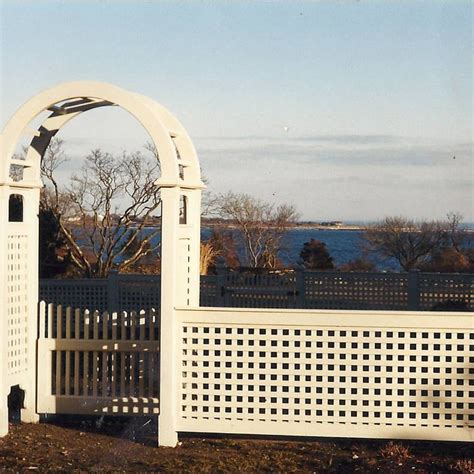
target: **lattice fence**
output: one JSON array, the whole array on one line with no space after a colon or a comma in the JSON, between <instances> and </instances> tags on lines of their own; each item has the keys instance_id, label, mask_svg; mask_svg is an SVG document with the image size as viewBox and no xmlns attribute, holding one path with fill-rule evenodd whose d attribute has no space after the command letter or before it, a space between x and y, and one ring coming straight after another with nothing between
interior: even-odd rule
<instances>
[{"instance_id":1,"label":"lattice fence","mask_svg":"<svg viewBox=\"0 0 474 474\"><path fill-rule=\"evenodd\" d=\"M304 277L304 308L336 309L374 309L403 310L408 308L409 274L369 273L341 273L305 272Z\"/></svg>"},{"instance_id":2,"label":"lattice fence","mask_svg":"<svg viewBox=\"0 0 474 474\"><path fill-rule=\"evenodd\" d=\"M335 312L328 313L210 310L181 310L181 397L179 430L186 431L326 436L346 436L473 440L474 434L474 326L472 317L435 314L382 313L373 315Z\"/></svg>"},{"instance_id":3,"label":"lattice fence","mask_svg":"<svg viewBox=\"0 0 474 474\"><path fill-rule=\"evenodd\" d=\"M474 275L448 274L426 274L422 273L419 280L420 310L428 310L433 308L442 309L450 306L459 310L474 310Z\"/></svg>"},{"instance_id":4,"label":"lattice fence","mask_svg":"<svg viewBox=\"0 0 474 474\"><path fill-rule=\"evenodd\" d=\"M40 299L50 303L77 308L90 309L104 311L108 309L108 287L107 280L103 279L63 279L59 280L51 279L40 280Z\"/></svg>"},{"instance_id":5,"label":"lattice fence","mask_svg":"<svg viewBox=\"0 0 474 474\"><path fill-rule=\"evenodd\" d=\"M291 271L285 273L256 275L247 273L226 272L217 275L201 276L200 306L267 308L347 309L374 310L441 310L474 311L474 274L434 274L414 272L397 273L335 272ZM41 280L40 285L40 298L48 302L82 308L115 311L160 308L160 275L121 275L113 274L106 279L72 280Z\"/></svg>"}]
</instances>

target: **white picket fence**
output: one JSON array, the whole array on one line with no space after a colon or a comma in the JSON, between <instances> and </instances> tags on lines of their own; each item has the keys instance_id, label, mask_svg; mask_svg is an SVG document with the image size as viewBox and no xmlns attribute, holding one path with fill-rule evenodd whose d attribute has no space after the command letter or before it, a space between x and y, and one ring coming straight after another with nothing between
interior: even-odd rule
<instances>
[{"instance_id":1,"label":"white picket fence","mask_svg":"<svg viewBox=\"0 0 474 474\"><path fill-rule=\"evenodd\" d=\"M41 302L39 306L38 371L38 388L37 401L39 413L86 414L159 414L159 336L158 315L153 309L149 311L112 313L65 308Z\"/></svg>"},{"instance_id":2,"label":"white picket fence","mask_svg":"<svg viewBox=\"0 0 474 474\"><path fill-rule=\"evenodd\" d=\"M430 313L374 311L237 309L233 308L176 309L176 339L173 345L174 368L171 385L160 386L159 361L159 319L155 311L112 314L66 309L41 302L38 347L38 412L65 414L159 414L159 391L175 390L174 405L177 432L189 432L310 436L391 438L474 441L474 316L469 313Z\"/></svg>"}]
</instances>

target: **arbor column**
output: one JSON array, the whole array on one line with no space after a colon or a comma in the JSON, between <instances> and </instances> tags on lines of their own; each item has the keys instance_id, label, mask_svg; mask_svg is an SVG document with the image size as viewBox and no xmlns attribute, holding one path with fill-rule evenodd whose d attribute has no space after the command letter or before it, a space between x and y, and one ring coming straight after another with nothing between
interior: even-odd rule
<instances>
[{"instance_id":1,"label":"arbor column","mask_svg":"<svg viewBox=\"0 0 474 474\"><path fill-rule=\"evenodd\" d=\"M40 189L37 187L28 190L24 197L24 208L23 213L24 222L27 227L28 239L28 250L29 264L27 285L28 289L27 314L28 321L26 333L27 339L27 363L26 372L22 378L22 382L19 386L25 391L24 406L21 412L21 421L29 423L35 423L39 422L39 416L36 412L36 392L37 388L36 381L37 359L38 317L39 273L39 209Z\"/></svg>"},{"instance_id":2,"label":"arbor column","mask_svg":"<svg viewBox=\"0 0 474 474\"><path fill-rule=\"evenodd\" d=\"M7 304L7 261L8 249L7 245L8 241L6 231L8 224L9 201L10 189L8 185L0 185L0 227L2 230L0 233L0 326L0 436L5 436L8 432L8 412L7 399L9 392L7 365L8 348L7 343L8 336L7 327L8 323Z\"/></svg>"},{"instance_id":3,"label":"arbor column","mask_svg":"<svg viewBox=\"0 0 474 474\"><path fill-rule=\"evenodd\" d=\"M177 421L179 403L177 355L178 340L176 325L177 279L178 262L177 262L179 230L180 187L161 187L162 207L161 256L161 297L160 320L160 389L158 427L158 446L174 447L178 444Z\"/></svg>"}]
</instances>

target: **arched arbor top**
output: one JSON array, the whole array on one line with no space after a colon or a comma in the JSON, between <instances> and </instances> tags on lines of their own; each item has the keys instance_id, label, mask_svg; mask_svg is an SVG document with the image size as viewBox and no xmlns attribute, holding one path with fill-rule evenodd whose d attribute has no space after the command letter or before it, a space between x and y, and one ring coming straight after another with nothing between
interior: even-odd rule
<instances>
[{"instance_id":1,"label":"arched arbor top","mask_svg":"<svg viewBox=\"0 0 474 474\"><path fill-rule=\"evenodd\" d=\"M186 131L179 121L162 105L145 96L131 92L111 84L92 81L81 81L60 84L38 94L21 106L6 125L0 137L1 160L0 165L0 184L9 184L13 186L30 187L41 186L40 169L40 161L51 140L63 126L75 117L89 110L107 106L118 106L130 113L148 132L158 152L161 168L161 176L157 183L158 187L177 187L195 189L204 187L200 177L200 167L195 149ZM38 128L32 140L25 160L14 159L15 149L20 138L25 132L33 119L45 111L51 112ZM20 182L16 182L11 178L11 165L24 168L24 179Z\"/></svg>"}]
</instances>

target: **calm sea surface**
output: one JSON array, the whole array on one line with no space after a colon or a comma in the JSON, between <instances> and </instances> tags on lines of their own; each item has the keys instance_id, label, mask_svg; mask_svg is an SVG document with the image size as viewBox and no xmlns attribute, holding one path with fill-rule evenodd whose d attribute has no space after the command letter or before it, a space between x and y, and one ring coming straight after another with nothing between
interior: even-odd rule
<instances>
[{"instance_id":1,"label":"calm sea surface","mask_svg":"<svg viewBox=\"0 0 474 474\"><path fill-rule=\"evenodd\" d=\"M304 244L312 238L324 242L336 265L341 265L355 259L363 256L362 246L363 242L362 236L363 232L355 230L329 230L307 229L291 229L285 237L284 244L285 248L281 255L281 259L285 265L292 267L300 260L299 255ZM399 267L398 263L392 259L384 259L371 256L371 260L376 264L379 270L398 271ZM211 229L205 228L202 231L202 239L207 239L211 233Z\"/></svg>"}]
</instances>

